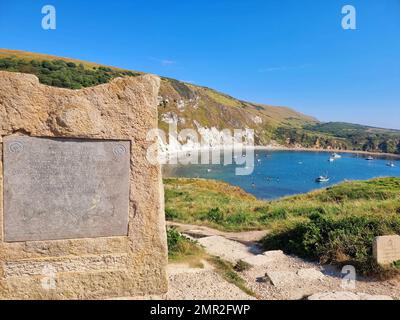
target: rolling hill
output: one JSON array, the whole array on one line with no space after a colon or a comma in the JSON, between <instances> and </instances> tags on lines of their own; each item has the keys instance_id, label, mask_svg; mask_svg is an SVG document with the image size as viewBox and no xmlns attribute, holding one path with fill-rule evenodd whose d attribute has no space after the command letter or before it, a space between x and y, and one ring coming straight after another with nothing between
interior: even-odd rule
<instances>
[{"instance_id":1,"label":"rolling hill","mask_svg":"<svg viewBox=\"0 0 400 320\"><path fill-rule=\"evenodd\" d=\"M309 148L358 150L376 152L400 153L400 131L343 123L322 123L313 117L302 114L290 108L266 105L243 101L209 88L182 82L174 79L162 77L159 100L159 128L166 130L170 123L177 123L178 129L191 128L218 136L221 129L254 129L256 145L278 144L289 147L302 147ZM116 77L143 75L141 72L122 69L79 60L14 50L0 49L0 70L35 74L43 84L59 87L78 89L105 83Z\"/></svg>"}]
</instances>

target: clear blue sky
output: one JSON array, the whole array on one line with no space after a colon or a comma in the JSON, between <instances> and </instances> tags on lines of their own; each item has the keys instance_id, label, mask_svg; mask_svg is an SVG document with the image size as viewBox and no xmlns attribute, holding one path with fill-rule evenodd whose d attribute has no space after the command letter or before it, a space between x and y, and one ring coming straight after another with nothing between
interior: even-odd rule
<instances>
[{"instance_id":1,"label":"clear blue sky","mask_svg":"<svg viewBox=\"0 0 400 320\"><path fill-rule=\"evenodd\" d=\"M207 86L246 100L276 105L289 106L325 121L345 121L400 129L400 0L223 0L201 0L140 1L134 0L96 1L52 0L41 1L21 0L0 0L0 47L38 52L82 59L130 69L154 73ZM41 7L46 4L53 4L57 10L57 30L47 32L41 28ZM357 31L343 30L341 26L341 7L351 3L357 10Z\"/></svg>"}]
</instances>

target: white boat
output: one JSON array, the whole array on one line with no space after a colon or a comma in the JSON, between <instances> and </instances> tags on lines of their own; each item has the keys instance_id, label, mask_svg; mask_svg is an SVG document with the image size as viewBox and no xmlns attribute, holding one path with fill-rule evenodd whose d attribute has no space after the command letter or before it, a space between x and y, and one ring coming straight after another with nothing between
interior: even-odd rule
<instances>
[{"instance_id":1,"label":"white boat","mask_svg":"<svg viewBox=\"0 0 400 320\"><path fill-rule=\"evenodd\" d=\"M325 182L329 182L330 178L327 176L318 176L320 177L316 178L316 182L321 183Z\"/></svg>"},{"instance_id":2,"label":"white boat","mask_svg":"<svg viewBox=\"0 0 400 320\"><path fill-rule=\"evenodd\" d=\"M334 153L331 155L331 158L336 159L338 159L342 157L340 154Z\"/></svg>"},{"instance_id":3,"label":"white boat","mask_svg":"<svg viewBox=\"0 0 400 320\"><path fill-rule=\"evenodd\" d=\"M365 159L368 161L374 160L375 159L371 156L369 156Z\"/></svg>"},{"instance_id":4,"label":"white boat","mask_svg":"<svg viewBox=\"0 0 400 320\"><path fill-rule=\"evenodd\" d=\"M212 169L207 169L207 172L212 172Z\"/></svg>"},{"instance_id":5,"label":"white boat","mask_svg":"<svg viewBox=\"0 0 400 320\"><path fill-rule=\"evenodd\" d=\"M327 160L330 162L334 162L335 160L335 158L331 157Z\"/></svg>"},{"instance_id":6,"label":"white boat","mask_svg":"<svg viewBox=\"0 0 400 320\"><path fill-rule=\"evenodd\" d=\"M386 164L387 166L391 167L395 167L395 164L392 162L390 162Z\"/></svg>"}]
</instances>

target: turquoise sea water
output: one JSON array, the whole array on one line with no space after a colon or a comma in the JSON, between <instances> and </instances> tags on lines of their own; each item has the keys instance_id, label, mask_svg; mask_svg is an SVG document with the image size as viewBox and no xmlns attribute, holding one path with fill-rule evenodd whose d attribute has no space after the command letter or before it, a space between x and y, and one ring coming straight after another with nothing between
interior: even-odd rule
<instances>
[{"instance_id":1,"label":"turquoise sea water","mask_svg":"<svg viewBox=\"0 0 400 320\"><path fill-rule=\"evenodd\" d=\"M183 177L196 177L221 180L240 187L261 199L275 199L285 196L308 192L315 189L322 188L348 180L364 180L376 177L389 176L400 176L400 160L374 156L375 160L367 161L365 155L349 153L342 153L342 158L332 162L328 161L330 154L326 152L269 151L255 151L255 167L253 173L248 176L235 176L236 165L164 165L164 176ZM326 183L318 183L314 180L321 175L328 175L331 179ZM391 160L396 167L386 166Z\"/></svg>"}]
</instances>

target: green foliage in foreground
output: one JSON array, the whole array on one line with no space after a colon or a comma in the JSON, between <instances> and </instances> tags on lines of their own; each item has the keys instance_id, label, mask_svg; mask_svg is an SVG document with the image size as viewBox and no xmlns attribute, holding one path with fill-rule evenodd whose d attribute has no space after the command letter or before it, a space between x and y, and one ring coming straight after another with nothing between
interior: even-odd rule
<instances>
[{"instance_id":1,"label":"green foliage in foreground","mask_svg":"<svg viewBox=\"0 0 400 320\"><path fill-rule=\"evenodd\" d=\"M10 58L0 58L0 70L13 72L17 72L33 74L37 76L41 83L57 87L73 89L80 89L84 87L96 86L97 85L109 82L113 78L125 76L134 76L139 75L136 73L102 66L90 68L85 67L82 63L78 65L73 62L69 62L62 60L45 60L41 61L37 60L29 60L14 58Z\"/></svg>"},{"instance_id":2,"label":"green foliage in foreground","mask_svg":"<svg viewBox=\"0 0 400 320\"><path fill-rule=\"evenodd\" d=\"M300 223L292 228L267 235L262 241L264 248L268 250L281 249L288 253L320 261L322 263L331 263L341 265L350 264L355 266L358 271L368 274L379 273L385 271L375 263L372 254L372 244L375 237L386 234L400 234L400 217L393 216L389 217L353 216L336 218L319 214L312 215L309 221Z\"/></svg>"},{"instance_id":3,"label":"green foliage in foreground","mask_svg":"<svg viewBox=\"0 0 400 320\"><path fill-rule=\"evenodd\" d=\"M241 272L249 268L249 266L243 262L235 266L228 262L223 260L218 257L209 255L204 250L204 249L195 242L187 238L174 228L167 228L167 233L168 251L169 261L175 263L179 262L180 263L184 262L187 263L193 267L204 267L203 262L206 261L212 265L217 273L227 281L233 284L246 293L255 297L255 294L250 289L246 287L245 282L241 276L236 271Z\"/></svg>"},{"instance_id":4,"label":"green foliage in foreground","mask_svg":"<svg viewBox=\"0 0 400 320\"><path fill-rule=\"evenodd\" d=\"M257 296L252 290L247 287L245 281L240 275L237 271L241 272L246 270L245 269L241 270L236 270L235 266L234 266L229 262L223 260L218 257L210 257L208 260L214 267L217 273L218 273L228 282L233 284L246 293L251 296Z\"/></svg>"},{"instance_id":5,"label":"green foliage in foreground","mask_svg":"<svg viewBox=\"0 0 400 320\"><path fill-rule=\"evenodd\" d=\"M370 273L380 273L382 269L375 265L372 258L372 241L375 236L390 234L400 234L400 178L380 178L367 181L346 182L326 189L275 201L260 201L238 188L219 181L196 179L165 179L166 211L167 219L187 223L205 225L226 231L237 231L257 229L265 229L269 232L262 242L266 249L281 249L287 252L333 264L351 263L358 267L359 272Z\"/></svg>"},{"instance_id":6,"label":"green foliage in foreground","mask_svg":"<svg viewBox=\"0 0 400 320\"><path fill-rule=\"evenodd\" d=\"M200 259L204 256L204 250L193 241L187 238L174 228L167 228L167 236L168 252L168 256L170 261L186 261L190 263L194 261L198 264Z\"/></svg>"}]
</instances>

